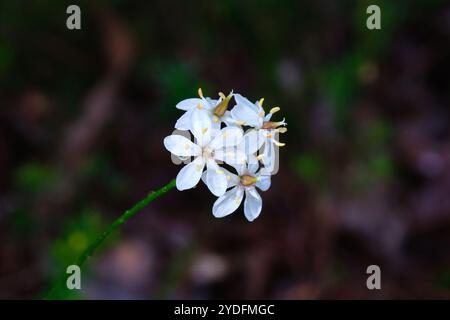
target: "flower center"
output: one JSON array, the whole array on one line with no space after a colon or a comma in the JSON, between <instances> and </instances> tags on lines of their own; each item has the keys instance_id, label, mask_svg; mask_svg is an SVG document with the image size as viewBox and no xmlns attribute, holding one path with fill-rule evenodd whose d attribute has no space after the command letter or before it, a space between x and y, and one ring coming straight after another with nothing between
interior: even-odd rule
<instances>
[{"instance_id":1,"label":"flower center","mask_svg":"<svg viewBox=\"0 0 450 320\"><path fill-rule=\"evenodd\" d=\"M214 151L209 148L208 149L207 147L202 149L202 157L206 159L211 158L213 157L214 153Z\"/></svg>"},{"instance_id":2,"label":"flower center","mask_svg":"<svg viewBox=\"0 0 450 320\"><path fill-rule=\"evenodd\" d=\"M253 176L245 174L245 175L240 176L240 183L244 186L250 186L257 182L257 178Z\"/></svg>"}]
</instances>

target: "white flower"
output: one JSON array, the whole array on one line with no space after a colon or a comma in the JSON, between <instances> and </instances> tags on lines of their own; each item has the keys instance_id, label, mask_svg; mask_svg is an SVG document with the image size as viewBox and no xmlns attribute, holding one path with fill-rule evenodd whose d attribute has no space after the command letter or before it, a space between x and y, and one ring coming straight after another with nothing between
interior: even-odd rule
<instances>
[{"instance_id":1,"label":"white flower","mask_svg":"<svg viewBox=\"0 0 450 320\"><path fill-rule=\"evenodd\" d=\"M268 171L274 170L276 152L275 154L275 147L280 147L285 145L284 143L280 143L276 138L278 133L283 133L287 131L285 121L275 122L270 121L273 114L279 111L280 107L272 108L267 116L262 106L264 99L262 99L257 102L253 103L239 94L234 94L236 105L231 111L231 116L234 122L243 126L250 126L254 128L254 130L248 132L244 138L244 143L245 153L252 154L264 146L263 154L258 157L265 166Z\"/></svg>"},{"instance_id":2,"label":"white flower","mask_svg":"<svg viewBox=\"0 0 450 320\"><path fill-rule=\"evenodd\" d=\"M232 189L228 191L217 199L213 206L213 215L218 218L226 216L234 212L240 206L245 193L244 210L245 217L250 221L252 221L258 217L262 209L262 200L258 192L255 187L258 187L260 190L265 191L269 189L271 182L270 175L266 174L261 169L257 174L258 165L249 164L248 166L242 165L238 166L234 166L237 171L238 175L233 174L227 170L223 169L228 183L227 187Z\"/></svg>"},{"instance_id":3,"label":"white flower","mask_svg":"<svg viewBox=\"0 0 450 320\"><path fill-rule=\"evenodd\" d=\"M190 129L196 140L195 144L185 137L180 135L170 135L164 139L164 144L167 150L179 157L194 157L193 161L182 168L176 178L176 185L178 190L184 190L192 188L197 185L202 175L205 165L207 169L205 183L213 194L217 196L221 196L226 192L227 182L223 169L219 166L217 162L222 161L232 165L245 163L246 156L236 146L240 144L243 138L242 129L235 127L226 127L220 130L212 128L212 121L207 113L195 109L191 114L190 121L191 122Z\"/></svg>"},{"instance_id":4,"label":"white flower","mask_svg":"<svg viewBox=\"0 0 450 320\"><path fill-rule=\"evenodd\" d=\"M183 100L176 105L176 108L187 111L176 121L175 128L181 130L191 130L191 115L193 111L198 110L206 112L212 121L212 127L219 129L223 121L226 125L230 125L231 116L229 111L227 110L228 104L233 95L232 92L227 96L220 92L218 101L204 96L200 87L198 91L199 98L191 98Z\"/></svg>"}]
</instances>

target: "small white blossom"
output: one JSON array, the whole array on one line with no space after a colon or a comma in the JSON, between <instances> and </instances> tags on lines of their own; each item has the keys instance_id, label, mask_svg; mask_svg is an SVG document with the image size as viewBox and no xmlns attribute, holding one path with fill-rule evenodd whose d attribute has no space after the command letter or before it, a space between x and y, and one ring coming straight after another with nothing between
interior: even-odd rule
<instances>
[{"instance_id":1,"label":"small white blossom","mask_svg":"<svg viewBox=\"0 0 450 320\"><path fill-rule=\"evenodd\" d=\"M244 145L247 153L252 154L264 146L263 154L258 157L264 165L267 171L273 171L275 164L275 147L280 147L286 145L276 140L276 138L278 133L283 133L287 131L285 121L275 122L270 121L273 114L279 111L280 107L272 108L267 115L262 107L264 98L254 103L239 94L234 94L236 104L231 111L231 116L234 122L240 125L253 127L255 129L250 131L244 136Z\"/></svg>"},{"instance_id":2,"label":"small white blossom","mask_svg":"<svg viewBox=\"0 0 450 320\"><path fill-rule=\"evenodd\" d=\"M227 187L231 189L217 199L213 206L213 215L218 218L226 216L237 210L241 203L245 194L244 209L245 217L250 221L252 221L258 217L262 209L262 200L258 192L255 187L258 187L260 190L265 191L269 189L271 182L270 175L264 173L267 171L261 170L257 173L258 165L241 166L234 166L237 171L238 175L232 173L224 169L226 178L228 182Z\"/></svg>"},{"instance_id":3,"label":"small white blossom","mask_svg":"<svg viewBox=\"0 0 450 320\"><path fill-rule=\"evenodd\" d=\"M194 157L193 161L182 168L178 174L176 180L176 185L179 190L184 190L192 188L197 185L202 175L205 165L207 169L205 183L213 194L217 196L223 195L226 190L227 184L223 169L219 166L217 162L225 162L231 165L245 163L246 156L235 146L240 144L243 136L242 129L235 127L226 127L220 130L212 128L212 122L208 114L199 110L194 110L191 114L191 131L196 140L195 144L185 137L180 135L172 135L165 138L164 143L166 149L175 155L181 157Z\"/></svg>"},{"instance_id":4,"label":"small white blossom","mask_svg":"<svg viewBox=\"0 0 450 320\"><path fill-rule=\"evenodd\" d=\"M232 91L227 97L223 93L219 93L219 99L215 100L208 97L204 97L200 87L198 91L199 98L191 98L183 100L176 105L176 108L187 111L176 121L175 128L181 130L191 130L191 115L193 111L200 110L208 114L211 119L213 128L220 129L221 123L225 123L227 125L232 125L230 111L227 110L228 104L233 95Z\"/></svg>"}]
</instances>

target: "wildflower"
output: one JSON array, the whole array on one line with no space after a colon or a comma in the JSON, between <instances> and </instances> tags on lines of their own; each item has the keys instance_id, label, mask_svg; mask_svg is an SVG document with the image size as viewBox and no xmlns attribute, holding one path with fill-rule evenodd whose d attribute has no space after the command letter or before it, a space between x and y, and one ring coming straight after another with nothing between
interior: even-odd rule
<instances>
[{"instance_id":1,"label":"wildflower","mask_svg":"<svg viewBox=\"0 0 450 320\"><path fill-rule=\"evenodd\" d=\"M223 168L228 183L227 187L232 188L217 199L213 206L213 215L218 218L226 216L234 212L240 206L245 194L244 209L245 217L250 221L252 221L258 217L262 209L262 200L258 192L255 187L258 187L260 190L265 191L269 189L271 182L270 175L266 174L266 170L260 170L257 172L259 165L248 164L250 165L238 165L234 166L238 174L234 174Z\"/></svg>"},{"instance_id":2,"label":"wildflower","mask_svg":"<svg viewBox=\"0 0 450 320\"><path fill-rule=\"evenodd\" d=\"M207 169L205 183L212 193L217 196L221 196L226 192L227 182L223 169L219 166L217 162L225 162L231 165L235 165L245 163L246 156L235 146L240 144L243 136L242 129L235 127L226 127L220 130L216 129L212 127L212 121L208 114L199 110L194 110L191 115L191 120L190 129L196 140L196 144L183 136L179 135L170 135L164 139L164 144L167 150L175 155L183 158L188 157L194 157L193 161L182 168L176 178L176 186L178 190L184 190L192 188L197 185L202 175L205 165Z\"/></svg>"},{"instance_id":3,"label":"wildflower","mask_svg":"<svg viewBox=\"0 0 450 320\"><path fill-rule=\"evenodd\" d=\"M191 116L194 110L200 110L206 112L210 117L212 121L212 127L213 127L219 130L222 122L229 126L231 124L231 116L228 110L228 105L233 95L233 91L226 97L221 91L219 94L219 99L215 100L208 97L204 98L201 87L198 91L199 98L191 98L183 100L176 105L176 108L187 111L176 121L175 128L181 130L191 130Z\"/></svg>"}]
</instances>

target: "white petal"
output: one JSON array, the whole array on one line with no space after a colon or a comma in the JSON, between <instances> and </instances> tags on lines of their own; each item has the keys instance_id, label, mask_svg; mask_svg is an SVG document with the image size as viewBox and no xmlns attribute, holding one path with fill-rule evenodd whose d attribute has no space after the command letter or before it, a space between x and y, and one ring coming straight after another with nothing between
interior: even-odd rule
<instances>
[{"instance_id":1,"label":"white petal","mask_svg":"<svg viewBox=\"0 0 450 320\"><path fill-rule=\"evenodd\" d=\"M211 115L207 111L203 110L195 109L191 115L191 130L194 136L197 140L197 145L203 146L210 142L211 136Z\"/></svg>"},{"instance_id":2,"label":"white petal","mask_svg":"<svg viewBox=\"0 0 450 320\"><path fill-rule=\"evenodd\" d=\"M211 110L215 108L222 99L216 100L212 99L208 97L205 98L206 101L205 108L209 110Z\"/></svg>"},{"instance_id":3,"label":"white petal","mask_svg":"<svg viewBox=\"0 0 450 320\"><path fill-rule=\"evenodd\" d=\"M196 108L200 103L200 105L204 105L205 103L202 99L198 98L191 98L183 100L176 105L176 108L179 109L184 110L188 110L194 108Z\"/></svg>"},{"instance_id":4,"label":"white petal","mask_svg":"<svg viewBox=\"0 0 450 320\"><path fill-rule=\"evenodd\" d=\"M271 183L271 176L269 175L262 174L258 176L258 180L255 184L256 187L263 191L267 191L270 187Z\"/></svg>"},{"instance_id":5,"label":"white petal","mask_svg":"<svg viewBox=\"0 0 450 320\"><path fill-rule=\"evenodd\" d=\"M224 173L227 181L227 189L236 186L239 182L239 178L237 175L222 167L220 169L225 172ZM206 172L208 171L204 171L202 175L202 180L205 184L206 186Z\"/></svg>"},{"instance_id":6,"label":"white petal","mask_svg":"<svg viewBox=\"0 0 450 320\"><path fill-rule=\"evenodd\" d=\"M221 118L218 117L214 115L212 115L212 129L216 131L216 132L220 132L221 126L221 122L222 124ZM211 138L212 141L214 139L212 135Z\"/></svg>"},{"instance_id":7,"label":"white petal","mask_svg":"<svg viewBox=\"0 0 450 320\"><path fill-rule=\"evenodd\" d=\"M242 202L243 196L243 192L242 188L238 187L234 187L234 188L228 191L223 195L216 200L213 206L213 215L218 218L220 218L230 214L236 210Z\"/></svg>"},{"instance_id":8,"label":"white petal","mask_svg":"<svg viewBox=\"0 0 450 320\"><path fill-rule=\"evenodd\" d=\"M239 178L236 174L232 173L224 168L221 169L225 171L225 175L227 180L227 188L230 188L236 186L239 182Z\"/></svg>"},{"instance_id":9,"label":"white petal","mask_svg":"<svg viewBox=\"0 0 450 320\"><path fill-rule=\"evenodd\" d=\"M254 113L258 114L259 110L259 106L256 105L250 101L246 98L241 95L236 93L234 96L236 103L244 106L252 110L253 110Z\"/></svg>"},{"instance_id":10,"label":"white petal","mask_svg":"<svg viewBox=\"0 0 450 320\"><path fill-rule=\"evenodd\" d=\"M200 154L201 150L199 146L195 144L185 137L180 135L170 135L164 139L164 145L168 151L178 156L183 157L196 156Z\"/></svg>"},{"instance_id":11,"label":"white petal","mask_svg":"<svg viewBox=\"0 0 450 320\"><path fill-rule=\"evenodd\" d=\"M265 115L264 120L264 122L266 122L270 120L273 114L271 113L267 113L269 114Z\"/></svg>"},{"instance_id":12,"label":"white petal","mask_svg":"<svg viewBox=\"0 0 450 320\"><path fill-rule=\"evenodd\" d=\"M252 221L258 217L261 211L262 207L262 200L255 188L248 188L245 190L246 198L244 204L244 213L246 217L249 221Z\"/></svg>"},{"instance_id":13,"label":"white petal","mask_svg":"<svg viewBox=\"0 0 450 320\"><path fill-rule=\"evenodd\" d=\"M202 175L206 178L202 181L204 181L208 188L214 195L218 197L223 195L227 188L227 179L224 171L212 160L207 160L207 171Z\"/></svg>"},{"instance_id":14,"label":"white petal","mask_svg":"<svg viewBox=\"0 0 450 320\"><path fill-rule=\"evenodd\" d=\"M237 145L241 143L243 136L242 130L240 128L236 127L226 127L219 131L220 132L209 145L210 149L218 149L224 147L232 147Z\"/></svg>"},{"instance_id":15,"label":"white petal","mask_svg":"<svg viewBox=\"0 0 450 320\"><path fill-rule=\"evenodd\" d=\"M255 174L259 167L259 162L257 158L252 154L248 154L247 157L247 168L250 173Z\"/></svg>"},{"instance_id":16,"label":"white petal","mask_svg":"<svg viewBox=\"0 0 450 320\"><path fill-rule=\"evenodd\" d=\"M254 109L247 106L247 105L242 104L238 104L231 110L231 114L233 118L234 119L245 125L256 127L258 127L262 124L260 120L261 120L258 114Z\"/></svg>"},{"instance_id":17,"label":"white petal","mask_svg":"<svg viewBox=\"0 0 450 320\"><path fill-rule=\"evenodd\" d=\"M188 164L181 169L176 178L176 185L177 189L181 191L184 190L189 189L197 185L201 177L205 163L202 157L197 157L194 161Z\"/></svg>"},{"instance_id":18,"label":"white petal","mask_svg":"<svg viewBox=\"0 0 450 320\"><path fill-rule=\"evenodd\" d=\"M192 110L188 110L178 119L175 125L175 128L179 130L191 130L191 116Z\"/></svg>"},{"instance_id":19,"label":"white petal","mask_svg":"<svg viewBox=\"0 0 450 320\"><path fill-rule=\"evenodd\" d=\"M238 128L242 127L237 123L236 122L231 115L231 112L227 110L223 116L221 117L221 121L225 123L227 125L225 126L234 127L240 127Z\"/></svg>"},{"instance_id":20,"label":"white petal","mask_svg":"<svg viewBox=\"0 0 450 320\"><path fill-rule=\"evenodd\" d=\"M277 169L276 164L276 152L280 149L277 147L275 147L274 143L270 140L268 139L264 145L264 147L263 156L261 161L264 165L265 167L265 171L268 173L274 174L276 169Z\"/></svg>"},{"instance_id":21,"label":"white petal","mask_svg":"<svg viewBox=\"0 0 450 320\"><path fill-rule=\"evenodd\" d=\"M262 146L265 140L265 138L258 132L262 130L250 130L244 135L243 140L243 151L247 154L253 154L259 150Z\"/></svg>"},{"instance_id":22,"label":"white petal","mask_svg":"<svg viewBox=\"0 0 450 320\"><path fill-rule=\"evenodd\" d=\"M224 148L215 150L214 157L217 161L222 161L228 164L233 166L238 165L245 165L246 161L246 155L243 151L236 147L233 147L229 148Z\"/></svg>"}]
</instances>

